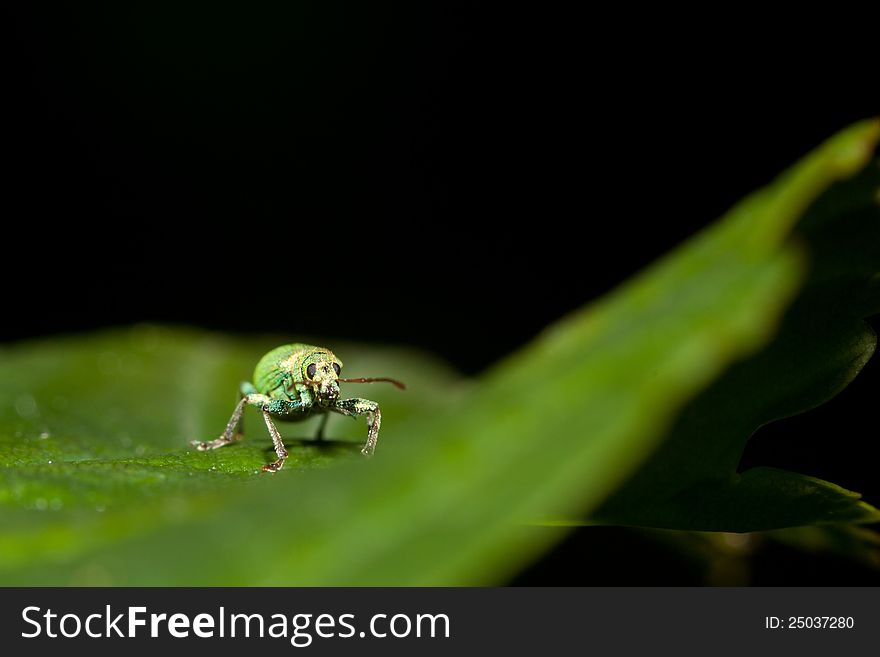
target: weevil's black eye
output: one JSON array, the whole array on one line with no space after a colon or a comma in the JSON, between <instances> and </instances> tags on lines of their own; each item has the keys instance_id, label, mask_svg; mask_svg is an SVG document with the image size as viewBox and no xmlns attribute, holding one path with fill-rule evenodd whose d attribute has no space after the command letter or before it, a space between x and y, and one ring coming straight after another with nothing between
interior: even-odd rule
<instances>
[{"instance_id":1,"label":"weevil's black eye","mask_svg":"<svg viewBox=\"0 0 880 657\"><path fill-rule=\"evenodd\" d=\"M339 364L337 363L333 363L333 367L335 371L337 376L341 373L341 368Z\"/></svg>"},{"instance_id":2,"label":"weevil's black eye","mask_svg":"<svg viewBox=\"0 0 880 657\"><path fill-rule=\"evenodd\" d=\"M313 378L316 372L316 365L317 364L313 363L307 367L306 373L308 378L311 379Z\"/></svg>"}]
</instances>

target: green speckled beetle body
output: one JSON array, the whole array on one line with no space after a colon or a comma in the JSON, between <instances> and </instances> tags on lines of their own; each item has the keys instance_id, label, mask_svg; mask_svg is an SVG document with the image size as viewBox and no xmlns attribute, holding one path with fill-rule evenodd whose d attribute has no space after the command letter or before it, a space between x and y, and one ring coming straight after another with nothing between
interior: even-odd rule
<instances>
[{"instance_id":1,"label":"green speckled beetle body","mask_svg":"<svg viewBox=\"0 0 880 657\"><path fill-rule=\"evenodd\" d=\"M240 387L241 398L221 436L209 442L192 441L193 446L202 451L221 447L242 438L238 430L241 424L244 407L250 405L259 407L273 441L278 460L263 466L263 471L276 472L281 469L288 454L273 420L296 421L318 414L323 416L316 438L321 439L329 412L335 412L349 417L366 416L368 424L368 438L361 452L369 457L374 452L381 422L381 413L377 402L359 398L340 399L340 381L361 383L383 381L390 382L402 389L404 385L393 379L375 378L340 379L342 363L329 349L305 344L296 343L281 346L269 352L258 363L253 374L253 383L243 382Z\"/></svg>"}]
</instances>

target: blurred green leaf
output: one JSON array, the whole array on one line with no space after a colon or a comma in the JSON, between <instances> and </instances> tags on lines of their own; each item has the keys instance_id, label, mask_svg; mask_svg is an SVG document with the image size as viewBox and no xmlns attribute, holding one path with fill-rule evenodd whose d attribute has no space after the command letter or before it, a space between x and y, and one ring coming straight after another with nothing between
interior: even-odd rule
<instances>
[{"instance_id":1,"label":"blurred green leaf","mask_svg":"<svg viewBox=\"0 0 880 657\"><path fill-rule=\"evenodd\" d=\"M878 136L878 124L865 122L836 136L767 188L750 197L720 221L604 299L563 320L475 382L462 381L434 361L414 353L329 344L345 361L350 374L395 376L408 382L408 392L374 389L384 417L378 453L371 461L339 457L363 440L363 424L336 423L329 435L349 439L324 448L293 440L297 461L274 477L253 472L270 458L270 442L251 416L247 441L207 455L184 449L188 439L217 435L231 411L238 381L249 375L257 358L277 341L235 340L202 333L151 328L13 346L0 353L0 515L0 584L234 585L335 584L478 584L500 582L562 532L535 531L528 521L590 512L652 453L682 406L735 360L755 351L771 337L805 273L802 251L788 236L804 209L832 182L863 167ZM840 520L871 520L877 513L837 490L834 511ZM307 437L311 429L291 424L284 436Z\"/></svg>"},{"instance_id":2,"label":"blurred green leaf","mask_svg":"<svg viewBox=\"0 0 880 657\"><path fill-rule=\"evenodd\" d=\"M802 412L824 403L850 383L874 353L877 337L863 318L880 310L880 195L880 161L875 161L854 178L836 184L808 211L796 232L810 253L810 274L800 294L786 314L777 338L757 354L733 366L686 407L658 452L593 515L594 522L685 529L746 532L827 522L878 520L875 511L857 500L858 496L821 480L772 468L754 468L737 474L740 458L750 437L764 424Z\"/></svg>"}]
</instances>

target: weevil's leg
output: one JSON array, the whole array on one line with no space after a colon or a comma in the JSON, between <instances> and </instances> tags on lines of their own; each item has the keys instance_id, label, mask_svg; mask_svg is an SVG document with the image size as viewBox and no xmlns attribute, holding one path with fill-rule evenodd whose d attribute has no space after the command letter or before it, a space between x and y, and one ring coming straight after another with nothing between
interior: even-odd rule
<instances>
[{"instance_id":1,"label":"weevil's leg","mask_svg":"<svg viewBox=\"0 0 880 657\"><path fill-rule=\"evenodd\" d=\"M381 422L381 415L379 407L377 403L370 400L358 398L351 398L338 401L335 405L330 407L330 409L347 416L359 416L366 415L368 424L368 436L365 444L361 451L366 456L370 456L374 453L378 437L378 434Z\"/></svg>"},{"instance_id":2,"label":"weevil's leg","mask_svg":"<svg viewBox=\"0 0 880 657\"><path fill-rule=\"evenodd\" d=\"M324 440L324 433L328 419L329 419L329 414L325 412L322 415L318 429L315 436L315 441L320 442Z\"/></svg>"},{"instance_id":3,"label":"weevil's leg","mask_svg":"<svg viewBox=\"0 0 880 657\"><path fill-rule=\"evenodd\" d=\"M293 401L273 399L263 395L257 395L263 400L260 405L266 425L273 440L273 444L278 458L275 462L263 466L262 471L267 472L276 472L282 468L284 461L288 455L281 438L280 434L271 419L271 415L274 414L282 417L303 412L304 404L300 401Z\"/></svg>"},{"instance_id":4,"label":"weevil's leg","mask_svg":"<svg viewBox=\"0 0 880 657\"><path fill-rule=\"evenodd\" d=\"M270 399L266 396L258 394L248 394L240 399L221 436L214 440L205 442L195 440L190 442L197 450L204 451L218 448L239 440L241 436L235 432L240 424L244 408L247 404L261 406Z\"/></svg>"},{"instance_id":5,"label":"weevil's leg","mask_svg":"<svg viewBox=\"0 0 880 657\"><path fill-rule=\"evenodd\" d=\"M284 462L288 455L281 438L280 434L272 421L268 410L264 407L262 411L266 425L273 440L273 442L278 459L274 462L263 466L262 469L265 472L278 472L282 467Z\"/></svg>"},{"instance_id":6,"label":"weevil's leg","mask_svg":"<svg viewBox=\"0 0 880 657\"><path fill-rule=\"evenodd\" d=\"M214 440L205 442L195 440L190 443L200 451L205 451L211 449L216 449L239 439L240 435L235 432L241 420L244 408L247 403L247 397L241 397L224 431L221 436Z\"/></svg>"},{"instance_id":7,"label":"weevil's leg","mask_svg":"<svg viewBox=\"0 0 880 657\"><path fill-rule=\"evenodd\" d=\"M252 383L245 381L240 384L239 392L242 398L252 394L258 394L258 391ZM237 433L238 434L237 439L240 439L244 437L244 414L242 414L239 423Z\"/></svg>"}]
</instances>

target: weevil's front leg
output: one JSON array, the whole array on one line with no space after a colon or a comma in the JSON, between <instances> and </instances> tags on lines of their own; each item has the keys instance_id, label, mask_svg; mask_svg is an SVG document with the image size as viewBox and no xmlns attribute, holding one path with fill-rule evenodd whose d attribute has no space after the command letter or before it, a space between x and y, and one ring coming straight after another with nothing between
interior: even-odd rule
<instances>
[{"instance_id":1,"label":"weevil's front leg","mask_svg":"<svg viewBox=\"0 0 880 657\"><path fill-rule=\"evenodd\" d=\"M265 465L261 468L265 472L278 472L282 467L284 462L288 455L279 432L272 421L271 414L283 417L289 415L294 415L303 411L305 405L300 401L291 401L275 399L270 399L260 407L261 408L267 428L273 440L274 447L278 458L275 462Z\"/></svg>"},{"instance_id":2,"label":"weevil's front leg","mask_svg":"<svg viewBox=\"0 0 880 657\"><path fill-rule=\"evenodd\" d=\"M200 451L218 448L240 439L240 435L235 433L236 429L239 425L245 405L252 405L260 408L272 439L278 460L262 467L263 471L276 472L281 469L288 454L283 444L280 434L271 419L271 412L280 416L302 412L303 408L302 402L273 399L266 395L254 393L244 394L246 389L243 385L242 390L243 395L236 407L223 433L219 438L209 442L192 441L192 445Z\"/></svg>"},{"instance_id":3,"label":"weevil's front leg","mask_svg":"<svg viewBox=\"0 0 880 657\"><path fill-rule=\"evenodd\" d=\"M241 423L244 407L249 404L257 406L261 406L270 401L266 395L255 394L243 394L227 424L221 436L214 440L205 442L195 440L190 443L200 451L204 451L221 447L241 439L241 434L236 432ZM242 390L244 393L245 388L243 383Z\"/></svg>"},{"instance_id":4,"label":"weevil's front leg","mask_svg":"<svg viewBox=\"0 0 880 657\"><path fill-rule=\"evenodd\" d=\"M370 456L374 453L378 437L378 434L381 422L381 415L379 407L377 403L370 400L358 398L339 400L335 405L330 407L334 411L347 416L359 416L366 415L368 423L368 437L364 446L361 451L366 456Z\"/></svg>"},{"instance_id":5,"label":"weevil's front leg","mask_svg":"<svg viewBox=\"0 0 880 657\"><path fill-rule=\"evenodd\" d=\"M262 411L265 422L273 441L274 447L278 458L275 462L262 466L263 472L278 472L283 466L283 464L288 455L279 432L272 421L270 414L266 407L262 407Z\"/></svg>"}]
</instances>

